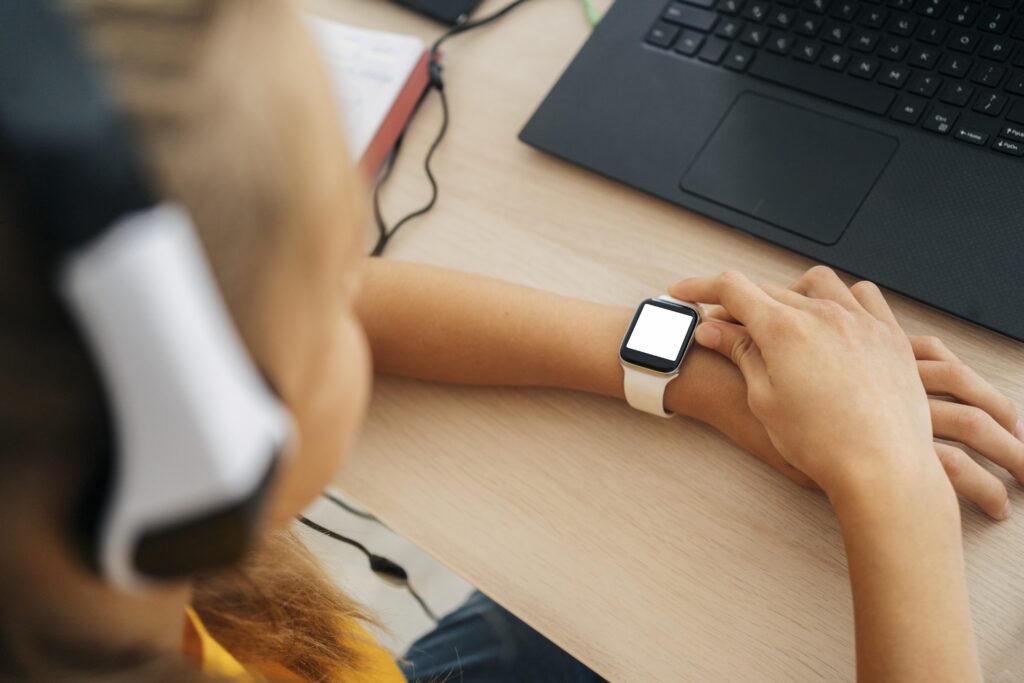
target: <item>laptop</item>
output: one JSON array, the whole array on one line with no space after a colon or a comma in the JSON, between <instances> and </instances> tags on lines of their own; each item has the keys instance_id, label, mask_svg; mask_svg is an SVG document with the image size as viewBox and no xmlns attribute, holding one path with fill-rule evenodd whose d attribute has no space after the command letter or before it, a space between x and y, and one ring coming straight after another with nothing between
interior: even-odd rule
<instances>
[{"instance_id":1,"label":"laptop","mask_svg":"<svg viewBox=\"0 0 1024 683\"><path fill-rule=\"evenodd\" d=\"M467 19L481 0L394 0L399 4L416 11L445 24L454 25Z\"/></svg>"},{"instance_id":2,"label":"laptop","mask_svg":"<svg viewBox=\"0 0 1024 683\"><path fill-rule=\"evenodd\" d=\"M530 145L624 183L1016 339L1024 341L1024 0L621 0L613 6L519 135Z\"/></svg>"}]
</instances>

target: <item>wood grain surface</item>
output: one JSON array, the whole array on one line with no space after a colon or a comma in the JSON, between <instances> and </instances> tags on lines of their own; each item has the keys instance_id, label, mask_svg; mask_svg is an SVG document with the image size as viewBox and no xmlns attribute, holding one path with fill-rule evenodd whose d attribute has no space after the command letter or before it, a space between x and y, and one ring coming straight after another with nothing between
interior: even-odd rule
<instances>
[{"instance_id":1,"label":"wood grain surface","mask_svg":"<svg viewBox=\"0 0 1024 683\"><path fill-rule=\"evenodd\" d=\"M607 678L614 681L821 681L854 679L853 621L844 554L834 515L823 496L799 489L698 422L649 418L613 400L555 391L459 388L379 377L367 424L337 483L388 523ZM531 0L501 23L451 40L444 49L452 128L435 161L442 192L436 210L402 230L387 256L477 272L587 299L631 306L682 276L740 269L756 279L788 284L813 262L530 149L515 136L586 38L589 30L577 0ZM970 591L985 673L992 682L1024 681L1024 496L1019 485L1009 484L1018 513L1005 523L992 522L968 505L963 513ZM893 294L893 306L908 332L939 335L966 361L1024 407L1024 346ZM385 213L393 219L429 196L420 164L441 119L433 96L415 121L384 199ZM353 24L436 38L441 28L384 0L307 0L304 9ZM483 13L501 6L501 0L487 1Z\"/></svg>"}]
</instances>

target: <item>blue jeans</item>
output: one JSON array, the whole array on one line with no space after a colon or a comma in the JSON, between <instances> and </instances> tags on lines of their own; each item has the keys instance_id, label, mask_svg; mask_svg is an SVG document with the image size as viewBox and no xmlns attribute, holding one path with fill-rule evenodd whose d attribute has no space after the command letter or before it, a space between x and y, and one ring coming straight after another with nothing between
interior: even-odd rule
<instances>
[{"instance_id":1,"label":"blue jeans","mask_svg":"<svg viewBox=\"0 0 1024 683\"><path fill-rule=\"evenodd\" d=\"M479 591L473 593L463 605L442 619L435 629L416 641L409 649L400 665L408 681L418 683L521 683L599 683L604 680Z\"/></svg>"}]
</instances>

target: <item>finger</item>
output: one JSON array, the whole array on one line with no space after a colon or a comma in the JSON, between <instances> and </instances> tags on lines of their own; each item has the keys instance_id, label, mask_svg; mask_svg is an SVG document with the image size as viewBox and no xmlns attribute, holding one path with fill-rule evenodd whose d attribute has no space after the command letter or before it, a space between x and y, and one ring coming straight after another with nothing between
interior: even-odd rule
<instances>
[{"instance_id":1,"label":"finger","mask_svg":"<svg viewBox=\"0 0 1024 683\"><path fill-rule=\"evenodd\" d=\"M1008 471L1019 481L1024 483L1024 444L997 423L994 418L980 408L934 399L929 399L934 433L936 437L962 443Z\"/></svg>"},{"instance_id":2,"label":"finger","mask_svg":"<svg viewBox=\"0 0 1024 683\"><path fill-rule=\"evenodd\" d=\"M703 346L716 351L732 361L740 370L750 390L766 388L768 374L760 349L756 345L747 329L737 324L714 322L704 322L696 329L696 340Z\"/></svg>"},{"instance_id":3,"label":"finger","mask_svg":"<svg viewBox=\"0 0 1024 683\"><path fill-rule=\"evenodd\" d=\"M860 304L846 285L831 268L819 265L810 269L791 286L790 290L811 298L832 300L850 309L861 309Z\"/></svg>"},{"instance_id":4,"label":"finger","mask_svg":"<svg viewBox=\"0 0 1024 683\"><path fill-rule=\"evenodd\" d=\"M986 514L994 519L1003 520L1009 516L1011 508L1006 488L1002 482L967 455L963 450L947 444L935 443L935 451L953 487L960 496L974 503Z\"/></svg>"},{"instance_id":5,"label":"finger","mask_svg":"<svg viewBox=\"0 0 1024 683\"><path fill-rule=\"evenodd\" d=\"M809 308L806 304L807 299L802 295L782 287L769 283L763 283L759 285L767 294L781 303L798 308ZM726 309L719 305L705 307L705 318L734 323L739 322Z\"/></svg>"},{"instance_id":6,"label":"finger","mask_svg":"<svg viewBox=\"0 0 1024 683\"><path fill-rule=\"evenodd\" d=\"M959 358L949 350L946 346L939 338L932 336L917 336L911 335L909 337L915 356L919 360L928 360L954 362L959 361Z\"/></svg>"},{"instance_id":7,"label":"finger","mask_svg":"<svg viewBox=\"0 0 1024 683\"><path fill-rule=\"evenodd\" d=\"M736 319L731 316L726 309L719 305L705 306L705 319L718 320L718 321L736 323Z\"/></svg>"},{"instance_id":8,"label":"finger","mask_svg":"<svg viewBox=\"0 0 1024 683\"><path fill-rule=\"evenodd\" d=\"M999 425L1012 434L1017 427L1018 421L1016 408L1013 402L964 363L926 360L919 360L917 364L920 376L928 394L933 395L949 396L965 404L979 408L993 417Z\"/></svg>"},{"instance_id":9,"label":"finger","mask_svg":"<svg viewBox=\"0 0 1024 683\"><path fill-rule=\"evenodd\" d=\"M675 298L708 304L720 304L734 317L756 333L771 311L778 308L779 304L742 274L732 271L713 277L702 277L685 279L669 287L669 294Z\"/></svg>"},{"instance_id":10,"label":"finger","mask_svg":"<svg viewBox=\"0 0 1024 683\"><path fill-rule=\"evenodd\" d=\"M856 283L850 287L850 291L864 309L868 311L872 316L881 321L896 323L896 319L881 291L874 283L865 280Z\"/></svg>"},{"instance_id":11,"label":"finger","mask_svg":"<svg viewBox=\"0 0 1024 683\"><path fill-rule=\"evenodd\" d=\"M790 289L769 283L764 283L760 285L766 293L780 303L796 308L804 310L813 310L813 305L812 300L805 296Z\"/></svg>"}]
</instances>

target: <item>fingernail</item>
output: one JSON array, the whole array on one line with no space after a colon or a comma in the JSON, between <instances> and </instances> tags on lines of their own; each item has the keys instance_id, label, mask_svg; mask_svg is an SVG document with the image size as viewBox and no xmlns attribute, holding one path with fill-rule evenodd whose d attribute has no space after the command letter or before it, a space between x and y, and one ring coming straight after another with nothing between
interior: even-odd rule
<instances>
[{"instance_id":1,"label":"fingernail","mask_svg":"<svg viewBox=\"0 0 1024 683\"><path fill-rule=\"evenodd\" d=\"M1012 506L1009 499L1007 499L1002 509L1000 519L1003 520L1007 519L1010 515L1012 511Z\"/></svg>"},{"instance_id":2,"label":"fingernail","mask_svg":"<svg viewBox=\"0 0 1024 683\"><path fill-rule=\"evenodd\" d=\"M704 324L697 328L697 341L702 345L708 347L716 347L720 341L722 336L720 331L716 327Z\"/></svg>"},{"instance_id":3,"label":"fingernail","mask_svg":"<svg viewBox=\"0 0 1024 683\"><path fill-rule=\"evenodd\" d=\"M1018 419L1014 432L1014 436L1019 440L1024 441L1024 421Z\"/></svg>"}]
</instances>

